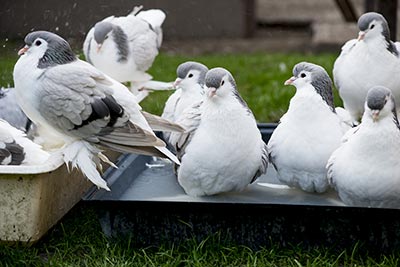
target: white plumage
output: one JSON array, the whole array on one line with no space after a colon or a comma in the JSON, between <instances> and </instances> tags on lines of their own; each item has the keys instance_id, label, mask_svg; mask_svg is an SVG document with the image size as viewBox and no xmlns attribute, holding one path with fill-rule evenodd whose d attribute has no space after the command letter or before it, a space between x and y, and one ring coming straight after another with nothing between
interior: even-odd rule
<instances>
[{"instance_id":1,"label":"white plumage","mask_svg":"<svg viewBox=\"0 0 400 267\"><path fill-rule=\"evenodd\" d=\"M393 208L400 208L400 130L395 111L395 106L391 92L387 88L381 87L374 87L369 91L365 105L365 111L360 125L357 128L350 130L340 147L333 153L329 160L327 165L329 178L331 183L338 192L339 196L344 203L348 205Z\"/></svg>"},{"instance_id":2,"label":"white plumage","mask_svg":"<svg viewBox=\"0 0 400 267\"><path fill-rule=\"evenodd\" d=\"M333 72L334 80L344 104L345 109L348 110L354 122L358 121L364 111L364 104L367 93L370 88L377 85L381 85L392 89L396 101L400 102L400 69L400 60L399 56L398 43L393 43L390 39L390 34L387 22L383 16L377 13L371 12L363 15L359 18L358 23L360 31L358 40L354 39L347 42L343 47L340 55L335 62Z\"/></svg>"},{"instance_id":3,"label":"white plumage","mask_svg":"<svg viewBox=\"0 0 400 267\"><path fill-rule=\"evenodd\" d=\"M267 170L267 153L266 146L261 137L252 113L238 93L232 75L223 68L214 68L207 73L206 80L208 95L202 103L184 112L178 122L185 126L188 132L183 134L172 133L170 140L175 146L182 163L177 172L178 181L188 195L195 196L213 195L224 192L242 190L259 176Z\"/></svg>"},{"instance_id":4,"label":"white plumage","mask_svg":"<svg viewBox=\"0 0 400 267\"><path fill-rule=\"evenodd\" d=\"M188 61L179 65L177 69L177 77L175 81L174 85L177 89L167 100L161 117L169 120L173 122L177 121L186 108L190 108L194 104L199 102L203 99L204 93L204 84L205 76L208 70L206 66L200 63ZM163 135L165 140L168 142L169 137L170 133L165 132Z\"/></svg>"},{"instance_id":5,"label":"white plumage","mask_svg":"<svg viewBox=\"0 0 400 267\"><path fill-rule=\"evenodd\" d=\"M117 17L113 16L108 17L97 23L87 34L84 44L83 49L86 59L97 68L113 78L120 82L126 82L130 81L139 83L151 80L153 78L145 72L150 68L157 54L162 41L162 31L161 27L166 17L163 11L156 9L144 11L140 11L141 8L135 8L133 12L126 16ZM101 37L96 39L95 31L99 31ZM112 25L112 28L107 28L107 23Z\"/></svg>"},{"instance_id":6,"label":"white plumage","mask_svg":"<svg viewBox=\"0 0 400 267\"><path fill-rule=\"evenodd\" d=\"M143 112L136 101L136 97L123 85L105 75L91 65L76 58L66 41L52 33L40 31L29 33L25 39L26 46L18 52L21 56L14 67L14 78L16 98L22 109L35 124L66 144L64 148L64 160L71 163L73 167L78 166L90 180L100 187L109 189L96 169L99 159L112 164L100 151L95 144L120 152L137 153L167 157L179 164L177 158L165 148L165 144L154 135L152 128L183 130L179 127L151 114Z\"/></svg>"},{"instance_id":7,"label":"white plumage","mask_svg":"<svg viewBox=\"0 0 400 267\"><path fill-rule=\"evenodd\" d=\"M33 142L27 138L25 133L17 129L12 126L6 121L0 119L0 165L39 165L45 163L49 157L49 153L42 150L41 146Z\"/></svg>"},{"instance_id":8,"label":"white plumage","mask_svg":"<svg viewBox=\"0 0 400 267\"><path fill-rule=\"evenodd\" d=\"M293 84L296 88L296 94L291 98L288 110L280 120L280 123L274 131L269 141L268 146L271 162L277 171L278 179L289 186L296 187L308 192L325 192L328 188L327 173L325 167L328 159L332 152L340 145L340 141L345 131L349 128L334 111L332 89L332 83L326 71L321 67L314 64L302 62L296 65L293 70L294 76L288 80L285 84Z\"/></svg>"}]
</instances>

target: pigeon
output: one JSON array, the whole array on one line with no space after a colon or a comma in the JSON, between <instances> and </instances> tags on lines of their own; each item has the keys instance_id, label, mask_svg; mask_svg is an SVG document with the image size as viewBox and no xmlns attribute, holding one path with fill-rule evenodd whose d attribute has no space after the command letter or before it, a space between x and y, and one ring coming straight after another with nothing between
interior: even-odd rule
<instances>
[{"instance_id":1,"label":"pigeon","mask_svg":"<svg viewBox=\"0 0 400 267\"><path fill-rule=\"evenodd\" d=\"M340 145L342 136L351 127L343 123L341 118L336 112L333 100L332 86L332 82L325 69L320 66L306 62L302 62L295 65L293 69L293 76L285 82L285 85L294 85L297 91L290 101L288 111L281 117L280 122L274 131L268 143L269 159L276 170L278 179L283 183L292 187L299 188L307 192L314 192L321 193L326 191L329 187L325 166L330 155Z\"/></svg>"},{"instance_id":2,"label":"pigeon","mask_svg":"<svg viewBox=\"0 0 400 267\"><path fill-rule=\"evenodd\" d=\"M171 94L166 103L161 117L173 122L176 122L185 109L190 107L200 101L201 101L204 95L204 84L205 76L208 70L206 66L197 62L189 61L179 65L177 69L177 77L174 83L174 87L178 89L172 94ZM163 134L164 140L168 142L169 137L170 133L165 131Z\"/></svg>"},{"instance_id":3,"label":"pigeon","mask_svg":"<svg viewBox=\"0 0 400 267\"><path fill-rule=\"evenodd\" d=\"M346 135L344 141L338 149L334 151L329 160L327 165L329 181L338 192L339 197L345 204L359 206L391 208L400 208L400 202L400 127L397 117L395 101L393 94L388 88L381 86L374 86L368 92L365 104L365 110L360 124Z\"/></svg>"},{"instance_id":4,"label":"pigeon","mask_svg":"<svg viewBox=\"0 0 400 267\"><path fill-rule=\"evenodd\" d=\"M16 128L25 132L31 129L31 122L24 113L18 105L15 96L15 91L11 88L6 89L1 87L0 92L0 118L8 122L12 126Z\"/></svg>"},{"instance_id":5,"label":"pigeon","mask_svg":"<svg viewBox=\"0 0 400 267\"><path fill-rule=\"evenodd\" d=\"M206 93L204 100L195 105L190 109L186 109L178 121L188 130L184 134L172 133L170 140L175 146L178 157L181 161L181 165L177 167L177 176L178 182L187 194L194 197L217 194L232 191L240 191L245 189L247 185L254 181L262 174L266 172L268 161L268 154L266 145L263 141L252 112L239 94L233 75L224 68L213 68L207 72L205 79Z\"/></svg>"},{"instance_id":6,"label":"pigeon","mask_svg":"<svg viewBox=\"0 0 400 267\"><path fill-rule=\"evenodd\" d=\"M45 31L36 31L28 34L25 38L26 45L18 52L20 56L14 68L15 95L18 103L22 109L33 122L53 135L64 141L63 153L65 163L71 162L72 167L79 167L84 174L95 184L99 187L109 190L108 186L96 169L99 160L112 164L101 152L101 148L106 148L119 152L137 153L162 157L166 157L179 164L178 160L170 151L165 148L165 143L160 139L156 137L152 129L174 128L178 131L184 129L174 124L164 124L165 120L151 114L143 112L137 103L134 95L125 86L109 77L88 63L78 59L72 51L67 41L53 33Z\"/></svg>"},{"instance_id":7,"label":"pigeon","mask_svg":"<svg viewBox=\"0 0 400 267\"><path fill-rule=\"evenodd\" d=\"M83 50L87 61L106 74L120 82L131 82L135 94L139 94L138 90L143 87L146 87L146 82L150 81L153 77L145 72L152 66L153 62L157 55L162 42L162 31L161 27L166 17L165 13L159 9L153 9L145 11L141 11L141 7L135 7L129 15L117 17L113 16L108 17L97 23L90 29L84 41Z\"/></svg>"},{"instance_id":8,"label":"pigeon","mask_svg":"<svg viewBox=\"0 0 400 267\"><path fill-rule=\"evenodd\" d=\"M334 63L333 75L336 86L343 101L344 107L350 114L355 124L358 124L359 120L363 114L364 110L364 104L367 93L370 88L377 85L381 85L392 89L393 94L397 102L400 103L400 72L399 43L395 43L390 40L390 33L387 21L382 15L374 12L370 12L362 15L358 21L359 32L358 39L354 39L347 42L342 48L341 53Z\"/></svg>"},{"instance_id":9,"label":"pigeon","mask_svg":"<svg viewBox=\"0 0 400 267\"><path fill-rule=\"evenodd\" d=\"M10 125L7 121L0 119L0 165L39 165L45 163L49 157L50 154L45 151L37 144L27 138L26 134L22 131Z\"/></svg>"}]
</instances>

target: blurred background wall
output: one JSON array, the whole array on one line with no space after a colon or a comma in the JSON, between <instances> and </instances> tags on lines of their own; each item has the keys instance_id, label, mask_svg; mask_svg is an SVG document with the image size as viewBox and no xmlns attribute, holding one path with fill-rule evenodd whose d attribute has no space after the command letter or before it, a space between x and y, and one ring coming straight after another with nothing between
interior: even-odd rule
<instances>
[{"instance_id":1,"label":"blurred background wall","mask_svg":"<svg viewBox=\"0 0 400 267\"><path fill-rule=\"evenodd\" d=\"M253 0L140 0L65 0L61 1L49 0L2 0L0 12L0 38L21 39L30 31L43 29L56 32L69 40L75 40L75 43L81 43L89 29L98 21L110 15L125 16L137 5L143 5L145 9L160 8L166 12L167 18L163 26L165 44L178 45L181 40L187 40L191 46L195 45L207 49L208 42L201 41L207 39L214 40L235 39L243 47L254 45L242 40L248 38L257 39L260 46L278 50L337 49L347 40L357 37L358 32L355 21L366 9L378 9L386 6L389 13L393 7L397 16L397 0ZM355 17L352 22L340 6L350 4ZM257 49L257 45L246 49ZM208 50L213 50L215 46L211 46Z\"/></svg>"}]
</instances>

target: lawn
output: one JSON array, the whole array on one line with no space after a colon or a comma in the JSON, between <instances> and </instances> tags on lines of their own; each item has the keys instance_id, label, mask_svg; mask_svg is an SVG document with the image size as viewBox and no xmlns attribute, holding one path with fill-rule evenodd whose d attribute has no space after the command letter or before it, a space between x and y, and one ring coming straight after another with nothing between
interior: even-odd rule
<instances>
[{"instance_id":1,"label":"lawn","mask_svg":"<svg viewBox=\"0 0 400 267\"><path fill-rule=\"evenodd\" d=\"M218 234L212 234L202 241L188 240L182 244L170 245L166 244L159 247L142 247L127 239L109 240L103 235L94 208L80 204L70 212L38 243L30 247L19 245L0 245L0 266L397 266L399 262L397 254L372 256L362 249L362 244L339 252L333 248L307 248L295 243L292 247L282 247L277 243L273 243L259 250L255 250L219 239ZM264 122L277 121L287 108L289 99L295 92L294 87L283 86L284 81L290 77L293 65L301 61L309 61L322 65L331 74L333 64L336 54L266 54L262 53L249 55L241 54L233 54L223 55L217 54L194 57L169 55L164 53L159 55L150 71L156 80L167 81L174 80L177 65L187 60L199 61L211 67L222 66L231 71L235 78L240 92L254 113L258 121ZM16 52L20 46L4 42L0 47L0 87L12 87L12 69L17 59ZM141 104L145 110L158 114L162 112L164 102L171 92L154 92ZM336 96L336 103L340 106L340 101Z\"/></svg>"},{"instance_id":2,"label":"lawn","mask_svg":"<svg viewBox=\"0 0 400 267\"><path fill-rule=\"evenodd\" d=\"M95 210L84 205L78 205L38 243L31 247L0 245L0 266L139 266L232 266L365 266L398 266L400 257L396 254L369 257L368 251L364 251L360 244L343 251L338 251L333 248L305 248L300 244L284 248L275 243L258 250L253 250L244 246L239 246L221 239L218 234L213 234L201 241L197 241L190 239L178 245L162 245L158 247L142 247L127 239L109 240L102 234Z\"/></svg>"}]
</instances>

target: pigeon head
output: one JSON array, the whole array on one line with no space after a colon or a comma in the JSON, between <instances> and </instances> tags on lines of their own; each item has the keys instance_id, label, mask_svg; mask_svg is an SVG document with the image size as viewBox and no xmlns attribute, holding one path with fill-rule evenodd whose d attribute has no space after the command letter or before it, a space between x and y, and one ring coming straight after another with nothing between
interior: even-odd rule
<instances>
[{"instance_id":1,"label":"pigeon head","mask_svg":"<svg viewBox=\"0 0 400 267\"><path fill-rule=\"evenodd\" d=\"M101 45L109 37L109 33L113 30L114 26L112 23L103 21L96 23L96 24L94 28L94 38L97 43L97 44Z\"/></svg>"},{"instance_id":2,"label":"pigeon head","mask_svg":"<svg viewBox=\"0 0 400 267\"><path fill-rule=\"evenodd\" d=\"M50 32L44 31L36 31L28 34L25 38L25 46L19 50L18 54L38 59L38 68L45 68L57 65L66 64L75 61L76 57L67 41L62 38L56 34Z\"/></svg>"},{"instance_id":3,"label":"pigeon head","mask_svg":"<svg viewBox=\"0 0 400 267\"><path fill-rule=\"evenodd\" d=\"M304 86L311 85L315 90L322 98L326 102L333 112L335 112L334 102L333 101L332 82L328 74L325 69L318 65L311 63L306 62L302 62L295 65L293 69L293 76L283 83L286 85L294 85L298 89L302 90L300 89Z\"/></svg>"},{"instance_id":4,"label":"pigeon head","mask_svg":"<svg viewBox=\"0 0 400 267\"><path fill-rule=\"evenodd\" d=\"M374 86L368 91L365 104L365 112L367 116L371 117L374 122L378 121L379 119L387 116L391 113L394 118L396 123L398 124L397 120L397 116L394 97L393 96L391 90L383 86Z\"/></svg>"},{"instance_id":5,"label":"pigeon head","mask_svg":"<svg viewBox=\"0 0 400 267\"><path fill-rule=\"evenodd\" d=\"M359 18L358 23L359 31L360 29L358 40L365 40L367 41L383 35L388 42L390 39L390 32L387 21L386 20L381 14L374 12L369 12L364 14Z\"/></svg>"},{"instance_id":6,"label":"pigeon head","mask_svg":"<svg viewBox=\"0 0 400 267\"><path fill-rule=\"evenodd\" d=\"M205 77L208 70L208 68L204 65L200 63L196 62L189 61L179 65L177 69L177 78L174 83L174 87L179 87L183 89L184 90L187 88L192 88L195 84L199 84L203 86L205 82Z\"/></svg>"},{"instance_id":7,"label":"pigeon head","mask_svg":"<svg viewBox=\"0 0 400 267\"><path fill-rule=\"evenodd\" d=\"M207 88L208 92L209 93L207 93L210 98L216 96L221 96L221 97L226 95L233 91L237 91L236 88L236 83L231 73L225 69L223 68L217 67L219 68L214 68L210 70L206 73L205 80L205 84Z\"/></svg>"},{"instance_id":8,"label":"pigeon head","mask_svg":"<svg viewBox=\"0 0 400 267\"><path fill-rule=\"evenodd\" d=\"M244 108L251 114L252 114L246 103L240 95L237 89L236 83L231 73L227 70L223 68L218 67L212 69L207 72L205 79L206 92L208 97L212 99L225 97L229 95L233 95Z\"/></svg>"}]
</instances>

